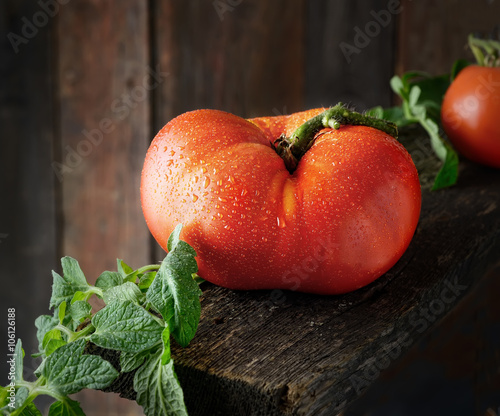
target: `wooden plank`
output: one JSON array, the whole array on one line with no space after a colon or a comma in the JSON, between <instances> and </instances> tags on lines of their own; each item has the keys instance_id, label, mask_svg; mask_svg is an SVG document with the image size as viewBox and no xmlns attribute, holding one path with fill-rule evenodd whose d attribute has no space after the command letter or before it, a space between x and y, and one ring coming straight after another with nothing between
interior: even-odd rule
<instances>
[{"instance_id":1,"label":"wooden plank","mask_svg":"<svg viewBox=\"0 0 500 416\"><path fill-rule=\"evenodd\" d=\"M169 81L161 86L157 112L158 119L157 130L175 116L186 111L202 108L214 108L231 112L243 117L271 115L276 112L294 112L302 109L304 46L302 42L304 26L304 5L302 0L287 1L285 8L282 2L265 2L254 0L236 1L220 0L207 2L171 0L157 2L157 8L154 13L156 52L159 65L170 73Z\"/></svg>"},{"instance_id":2,"label":"wooden plank","mask_svg":"<svg viewBox=\"0 0 500 416\"><path fill-rule=\"evenodd\" d=\"M116 0L96 1L73 0L60 11L57 30L59 45L60 122L62 142L59 177L62 189L62 219L64 226L62 238L62 254L77 258L89 281L93 282L103 270L116 270L116 258L121 258L134 267L148 264L150 255L150 235L145 225L140 204L140 172L151 134L150 125L150 93L164 81L165 75L150 66L149 57L147 2L136 0ZM86 391L81 393L82 405L86 412L93 415L128 414L142 414L140 407L115 397Z\"/></svg>"},{"instance_id":3,"label":"wooden plank","mask_svg":"<svg viewBox=\"0 0 500 416\"><path fill-rule=\"evenodd\" d=\"M7 354L7 308L12 307L16 309L16 337L22 338L26 353L25 372L30 374L40 363L30 356L37 350L38 344L35 335L34 319L39 315L47 313L52 279L50 270L57 266L56 243L57 224L56 217L56 192L53 172L51 167L55 137L53 121L53 79L51 75L51 62L52 39L49 20L39 14L36 27L33 22L33 14L41 12L38 3L27 1L9 0L0 2L0 31L2 40L0 44L0 124L1 128L0 181L2 200L0 207L0 261L3 288L0 292L1 315L0 326L2 352ZM5 358L0 365L0 384L7 385L7 363Z\"/></svg>"},{"instance_id":4,"label":"wooden plank","mask_svg":"<svg viewBox=\"0 0 500 416\"><path fill-rule=\"evenodd\" d=\"M188 348L174 350L178 371L191 415L215 414L220 415L258 414L275 415L295 414L306 415L333 415L339 412L436 323L469 291L475 280L491 264L499 260L500 244L500 208L496 202L500 199L500 172L462 163L460 183L455 188L440 192L424 191L422 215L416 234L407 252L393 269L367 288L344 296L325 297L278 291L234 292L206 284L202 304L202 320L196 337Z\"/></svg>"},{"instance_id":5,"label":"wooden plank","mask_svg":"<svg viewBox=\"0 0 500 416\"><path fill-rule=\"evenodd\" d=\"M409 352L383 373L367 391L342 414L346 416L365 414L369 411L374 415L419 414L462 414L482 416L495 415L500 405L500 354L499 322L500 318L500 304L496 299L500 289L500 263L496 264L452 311L427 334L413 346Z\"/></svg>"},{"instance_id":6,"label":"wooden plank","mask_svg":"<svg viewBox=\"0 0 500 416\"><path fill-rule=\"evenodd\" d=\"M378 105L389 106L392 100L389 84L393 72L395 33L396 24L399 16L399 8L391 6L392 2L377 0L336 1L320 0L307 3L307 16L305 101L308 108L334 105L340 101L352 105L359 111Z\"/></svg>"},{"instance_id":7,"label":"wooden plank","mask_svg":"<svg viewBox=\"0 0 500 416\"><path fill-rule=\"evenodd\" d=\"M401 15L397 49L397 74L410 70L420 70L435 74L449 73L455 60L461 58L474 61L473 55L467 48L467 38L470 33L477 32L490 33L499 22L500 10L500 3L492 1L452 0L435 1L428 0L424 0L416 2L405 2Z\"/></svg>"}]
</instances>

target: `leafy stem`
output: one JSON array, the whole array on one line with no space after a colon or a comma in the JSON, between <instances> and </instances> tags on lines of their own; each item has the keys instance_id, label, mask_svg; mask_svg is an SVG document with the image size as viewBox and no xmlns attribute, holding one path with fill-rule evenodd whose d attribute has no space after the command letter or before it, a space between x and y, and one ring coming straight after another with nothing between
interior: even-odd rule
<instances>
[{"instance_id":1,"label":"leafy stem","mask_svg":"<svg viewBox=\"0 0 500 416\"><path fill-rule=\"evenodd\" d=\"M137 394L137 401L143 408L146 415L187 416L182 389L175 373L170 348L171 336L182 346L189 344L196 332L200 318L200 298L201 292L195 279L197 270L196 251L179 237L183 226L179 225L171 234L168 246L169 252L161 265L149 265L133 270L121 260L117 260L117 272L104 271L98 278L94 286L88 283L77 261L69 256L61 259L63 275L53 272L54 279L50 304L54 311L53 316L43 315L36 320L39 351L36 355L42 357L43 361L35 373L38 378L33 382L23 380L23 362L24 352L19 339L12 354L16 370L15 381L5 387L0 387L0 413L15 415L41 415L32 401L40 395L48 395L56 400L49 409L49 416L62 415L85 416L79 404L68 396L86 388L100 390L109 387L119 374L112 364L100 356L85 351L93 345L101 348L119 352L120 367L123 372L135 371L134 388ZM94 294L102 298L106 305L95 314L87 300Z\"/></svg>"},{"instance_id":2,"label":"leafy stem","mask_svg":"<svg viewBox=\"0 0 500 416\"><path fill-rule=\"evenodd\" d=\"M149 265L141 267L142 268L137 269L137 274L143 274L149 271L156 270L158 270L159 269L161 265L157 264L152 264L154 265Z\"/></svg>"},{"instance_id":3,"label":"leafy stem","mask_svg":"<svg viewBox=\"0 0 500 416\"><path fill-rule=\"evenodd\" d=\"M468 43L471 50L475 58L478 65L483 66L496 67L500 67L500 41L489 39L483 39L476 37L472 34L470 34L468 39Z\"/></svg>"}]
</instances>

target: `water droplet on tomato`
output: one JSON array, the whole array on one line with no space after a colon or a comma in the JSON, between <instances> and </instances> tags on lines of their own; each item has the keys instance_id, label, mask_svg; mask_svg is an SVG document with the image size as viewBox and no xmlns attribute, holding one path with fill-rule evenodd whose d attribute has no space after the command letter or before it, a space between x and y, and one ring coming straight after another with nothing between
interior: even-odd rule
<instances>
[{"instance_id":1,"label":"water droplet on tomato","mask_svg":"<svg viewBox=\"0 0 500 416\"><path fill-rule=\"evenodd\" d=\"M172 161L174 160L171 159L167 160L166 165L168 166L172 166L174 162Z\"/></svg>"},{"instance_id":2,"label":"water droplet on tomato","mask_svg":"<svg viewBox=\"0 0 500 416\"><path fill-rule=\"evenodd\" d=\"M203 173L207 173L207 169L204 165L202 168L202 171Z\"/></svg>"},{"instance_id":3,"label":"water droplet on tomato","mask_svg":"<svg viewBox=\"0 0 500 416\"><path fill-rule=\"evenodd\" d=\"M191 196L192 198L192 202L196 202L199 198L196 194L192 194Z\"/></svg>"},{"instance_id":4,"label":"water droplet on tomato","mask_svg":"<svg viewBox=\"0 0 500 416\"><path fill-rule=\"evenodd\" d=\"M229 175L228 179L230 183L234 183L233 184L235 183L234 177L230 175Z\"/></svg>"},{"instance_id":5,"label":"water droplet on tomato","mask_svg":"<svg viewBox=\"0 0 500 416\"><path fill-rule=\"evenodd\" d=\"M277 224L279 228L285 228L286 226L285 220L283 218L277 217Z\"/></svg>"},{"instance_id":6,"label":"water droplet on tomato","mask_svg":"<svg viewBox=\"0 0 500 416\"><path fill-rule=\"evenodd\" d=\"M210 180L207 176L206 178L205 176L203 185L205 189L210 185Z\"/></svg>"}]
</instances>

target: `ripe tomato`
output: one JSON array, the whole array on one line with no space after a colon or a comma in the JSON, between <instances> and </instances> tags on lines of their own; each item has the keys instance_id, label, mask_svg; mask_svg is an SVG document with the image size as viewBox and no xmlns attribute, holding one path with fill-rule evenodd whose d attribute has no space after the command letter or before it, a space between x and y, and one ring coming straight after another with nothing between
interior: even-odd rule
<instances>
[{"instance_id":1,"label":"ripe tomato","mask_svg":"<svg viewBox=\"0 0 500 416\"><path fill-rule=\"evenodd\" d=\"M183 114L172 120L157 134L147 153L142 174L141 193L143 211L148 227L160 245L166 250L168 236L178 223L184 224L182 239L192 245L198 254L199 275L212 283L233 289L286 289L322 294L340 294L357 289L373 281L393 266L407 248L415 230L420 213L421 193L417 172L409 154L395 139L380 130L362 126L342 126L338 130L326 129L317 134L315 142L302 158L292 175L271 145L283 132L287 136L308 119L320 113L322 108L292 115L247 120L225 112L213 110L199 110Z\"/></svg>"},{"instance_id":2,"label":"ripe tomato","mask_svg":"<svg viewBox=\"0 0 500 416\"><path fill-rule=\"evenodd\" d=\"M461 154L476 162L495 167L500 168L500 125L498 120L500 113L500 68L472 65L463 69L451 84L444 97L441 110L441 118L444 129L450 140Z\"/></svg>"}]
</instances>

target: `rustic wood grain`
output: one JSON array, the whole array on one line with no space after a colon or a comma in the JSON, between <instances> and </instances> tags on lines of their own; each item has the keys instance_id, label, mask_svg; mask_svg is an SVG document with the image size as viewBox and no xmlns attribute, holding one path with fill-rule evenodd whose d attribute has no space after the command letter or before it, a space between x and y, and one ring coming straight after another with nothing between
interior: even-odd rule
<instances>
[{"instance_id":1,"label":"rustic wood grain","mask_svg":"<svg viewBox=\"0 0 500 416\"><path fill-rule=\"evenodd\" d=\"M399 22L396 69L398 74L410 70L421 70L438 75L450 72L453 62L460 58L475 61L472 54L467 47L467 38L470 33L477 32L489 34L500 21L500 2L494 1L446 0L437 2L430 0L423 0L418 2L406 1L402 2L403 6Z\"/></svg>"},{"instance_id":2,"label":"rustic wood grain","mask_svg":"<svg viewBox=\"0 0 500 416\"><path fill-rule=\"evenodd\" d=\"M389 88L389 81L394 72L396 22L400 14L388 9L388 2L383 0L332 1L321 0L307 2L306 75L305 101L308 108L334 105L340 101L351 105L360 111L377 105L390 106L392 99L392 95ZM374 16L382 16L381 24Z\"/></svg>"},{"instance_id":3,"label":"rustic wood grain","mask_svg":"<svg viewBox=\"0 0 500 416\"><path fill-rule=\"evenodd\" d=\"M500 319L500 304L497 299L500 288L500 261L497 266L488 271L456 307L430 331L423 336L401 359L395 362L344 412L342 416L357 416L369 413L374 416L388 416L418 414L459 415L482 416L495 415L500 405L500 339L498 335L498 323Z\"/></svg>"},{"instance_id":4,"label":"rustic wood grain","mask_svg":"<svg viewBox=\"0 0 500 416\"><path fill-rule=\"evenodd\" d=\"M264 2L256 0L234 1L221 0L210 2L170 0L156 2L154 14L156 52L159 65L170 73L168 81L161 87L157 111L158 129L175 116L186 111L202 108L214 108L231 112L243 117L250 117L273 114L273 112L294 112L302 109L304 62L304 0L287 1L286 6L281 2Z\"/></svg>"},{"instance_id":5,"label":"rustic wood grain","mask_svg":"<svg viewBox=\"0 0 500 416\"><path fill-rule=\"evenodd\" d=\"M1 315L0 322L0 337L3 353L7 354L7 308L12 307L16 309L16 336L22 338L26 353L25 366L26 373L32 373L39 363L29 356L39 348L34 331L34 321L37 316L47 312L52 278L49 271L57 265L56 222L56 187L51 166L55 133L53 114L54 106L52 67L53 41L50 24L35 27L29 38L23 35L24 18L30 21L39 8L34 2L10 0L0 2L0 144L0 181L2 200L0 204L0 255L1 275L3 288L0 292ZM0 385L7 385L7 361L2 358L0 368ZM8 34L24 38L18 43L9 41Z\"/></svg>"},{"instance_id":6,"label":"rustic wood grain","mask_svg":"<svg viewBox=\"0 0 500 416\"><path fill-rule=\"evenodd\" d=\"M285 291L232 291L206 283L203 287L202 316L198 332L190 345L183 349L174 346L173 354L190 415L337 415L451 310L477 283L478 277L500 260L500 171L462 161L460 181L454 188L432 193L424 183L422 215L414 238L408 250L394 268L368 287L342 296L318 296ZM435 165L434 157L428 151L420 166L423 177ZM424 148L422 136L420 140L409 139L407 145L414 154Z\"/></svg>"},{"instance_id":7,"label":"rustic wood grain","mask_svg":"<svg viewBox=\"0 0 500 416\"><path fill-rule=\"evenodd\" d=\"M60 93L61 163L70 168L60 177L63 195L62 208L63 233L62 238L62 253L78 259L89 281L93 282L103 270L116 270L116 258L121 258L134 267L148 264L150 253L150 236L144 221L140 204L140 172L151 134L149 122L150 93L164 81L164 75L152 68L149 61L148 24L147 2L134 0L116 1L85 1L73 0L61 10L58 20L59 58L58 74ZM113 395L101 396L85 391L80 394L84 410L91 415L129 414L142 414L140 408L132 403L120 401Z\"/></svg>"}]
</instances>

